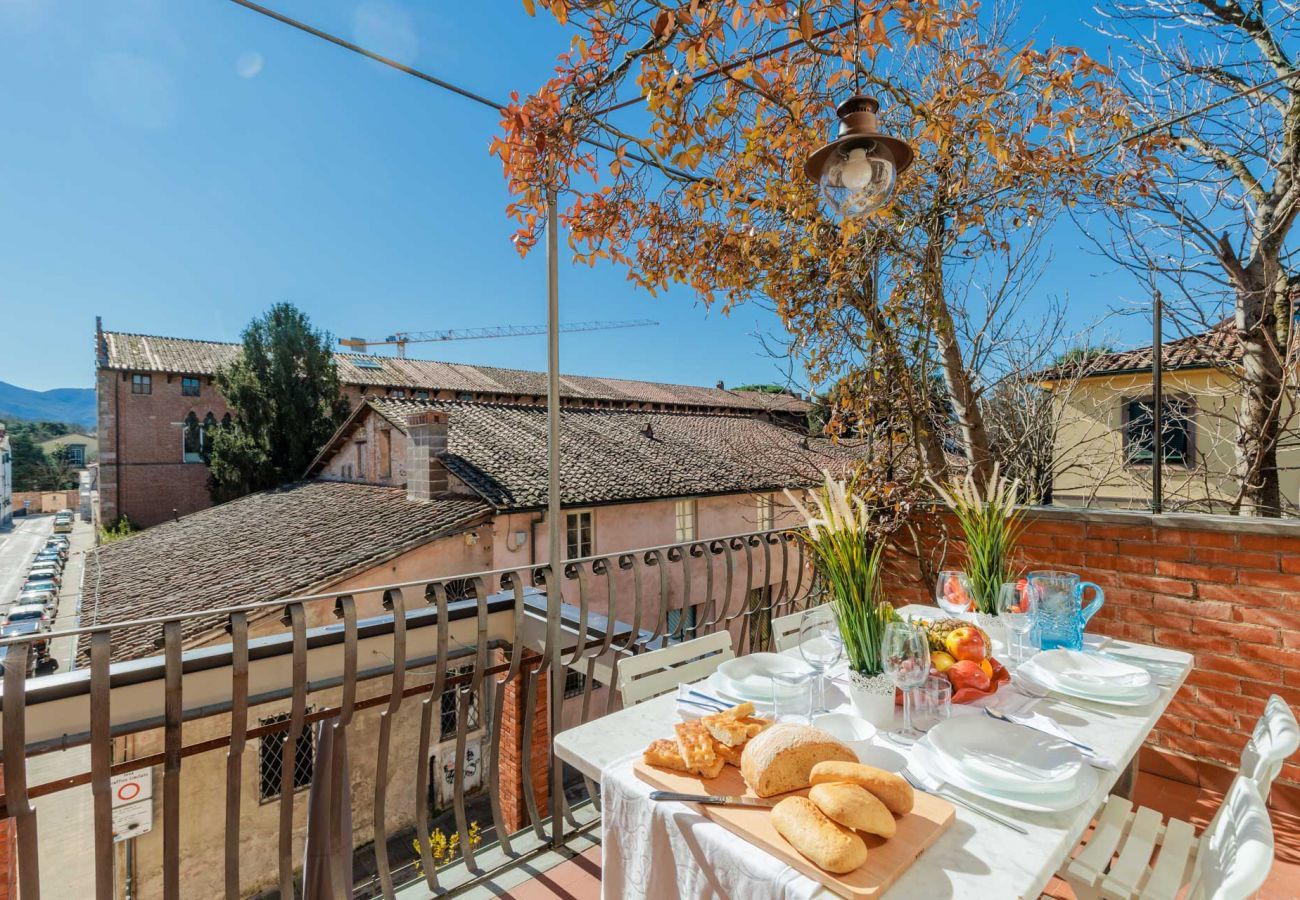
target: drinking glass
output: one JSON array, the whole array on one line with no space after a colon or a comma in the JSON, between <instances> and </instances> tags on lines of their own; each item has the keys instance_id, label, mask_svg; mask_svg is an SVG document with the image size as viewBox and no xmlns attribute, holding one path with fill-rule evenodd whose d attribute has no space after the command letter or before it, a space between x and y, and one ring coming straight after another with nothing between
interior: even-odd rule
<instances>
[{"instance_id":1,"label":"drinking glass","mask_svg":"<svg viewBox=\"0 0 1300 900\"><path fill-rule=\"evenodd\" d=\"M805 610L800 619L799 646L801 656L818 677L814 715L829 712L825 702L825 672L839 660L843 652L843 642L839 632L838 620L833 605L825 604Z\"/></svg>"},{"instance_id":2,"label":"drinking glass","mask_svg":"<svg viewBox=\"0 0 1300 900\"><path fill-rule=\"evenodd\" d=\"M923 735L913 727L911 716L912 712L912 689L922 685L929 675L930 663L928 639L923 629L905 622L891 622L887 626L882 644L882 654L883 667L903 696L903 725L901 730L892 732L887 736L899 743L912 743Z\"/></svg>"},{"instance_id":3,"label":"drinking glass","mask_svg":"<svg viewBox=\"0 0 1300 900\"><path fill-rule=\"evenodd\" d=\"M998 601L998 616L1009 631L1015 635L1012 658L1015 663L1023 662L1025 637L1034 626L1037 606L1036 600L1037 592L1028 581L1023 580L1013 583L1005 583L1000 586Z\"/></svg>"},{"instance_id":4,"label":"drinking glass","mask_svg":"<svg viewBox=\"0 0 1300 900\"><path fill-rule=\"evenodd\" d=\"M926 732L951 716L951 683L943 676L930 676L915 690L916 700L916 708L913 715L915 727L922 732Z\"/></svg>"},{"instance_id":5,"label":"drinking glass","mask_svg":"<svg viewBox=\"0 0 1300 900\"><path fill-rule=\"evenodd\" d=\"M969 582L965 573L961 571L949 570L940 572L936 588L936 604L951 616L960 616L974 609L971 597Z\"/></svg>"},{"instance_id":6,"label":"drinking glass","mask_svg":"<svg viewBox=\"0 0 1300 900\"><path fill-rule=\"evenodd\" d=\"M813 672L777 672L771 676L773 691L773 719L777 722L792 722L810 726L812 719L812 690Z\"/></svg>"}]
</instances>

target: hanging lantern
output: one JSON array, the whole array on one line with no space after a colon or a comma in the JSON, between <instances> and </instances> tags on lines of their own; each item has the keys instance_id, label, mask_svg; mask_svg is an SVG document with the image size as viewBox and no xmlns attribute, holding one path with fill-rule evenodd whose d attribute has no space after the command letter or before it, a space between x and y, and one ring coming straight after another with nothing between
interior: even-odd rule
<instances>
[{"instance_id":1,"label":"hanging lantern","mask_svg":"<svg viewBox=\"0 0 1300 900\"><path fill-rule=\"evenodd\" d=\"M877 116L879 104L875 98L858 94L844 101L836 110L839 121L838 136L815 152L805 164L805 172L809 179L816 182L830 210L839 219L862 217L887 204L893 196L896 178L911 165L914 155L912 148L905 142L879 132Z\"/></svg>"}]
</instances>

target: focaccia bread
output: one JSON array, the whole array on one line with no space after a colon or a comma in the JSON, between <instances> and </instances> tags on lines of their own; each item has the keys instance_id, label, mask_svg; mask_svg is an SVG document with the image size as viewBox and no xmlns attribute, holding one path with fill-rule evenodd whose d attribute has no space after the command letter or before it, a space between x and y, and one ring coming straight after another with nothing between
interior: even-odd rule
<instances>
[{"instance_id":1,"label":"focaccia bread","mask_svg":"<svg viewBox=\"0 0 1300 900\"><path fill-rule=\"evenodd\" d=\"M796 796L783 799L772 809L771 820L774 829L801 854L826 871L836 874L849 873L866 862L868 850L863 839L852 831L837 824L822 813L812 801L803 797Z\"/></svg>"},{"instance_id":2,"label":"focaccia bread","mask_svg":"<svg viewBox=\"0 0 1300 900\"><path fill-rule=\"evenodd\" d=\"M712 778L718 775L725 764L724 760L716 754L714 741L708 730L698 721L678 723L675 727L678 747L689 771L701 775L706 778Z\"/></svg>"},{"instance_id":3,"label":"focaccia bread","mask_svg":"<svg viewBox=\"0 0 1300 900\"><path fill-rule=\"evenodd\" d=\"M742 721L726 713L719 713L702 717L700 721L717 741L729 747L741 747L749 738L748 726Z\"/></svg>"},{"instance_id":4,"label":"focaccia bread","mask_svg":"<svg viewBox=\"0 0 1300 900\"><path fill-rule=\"evenodd\" d=\"M817 764L829 761L856 762L857 757L851 749L825 732L807 726L792 724L779 724L767 728L747 743L742 754L740 769L744 780L757 796L766 797L808 787L810 773Z\"/></svg>"},{"instance_id":5,"label":"focaccia bread","mask_svg":"<svg viewBox=\"0 0 1300 900\"><path fill-rule=\"evenodd\" d=\"M677 771L685 772L689 771L674 740L659 739L652 742L643 753L643 760L646 764Z\"/></svg>"},{"instance_id":6,"label":"focaccia bread","mask_svg":"<svg viewBox=\"0 0 1300 900\"><path fill-rule=\"evenodd\" d=\"M854 761L850 763L830 761L815 765L810 774L810 780L813 785L838 782L846 782L859 785L882 801L889 811L900 816L911 812L914 802L914 792L912 786L900 775Z\"/></svg>"},{"instance_id":7,"label":"focaccia bread","mask_svg":"<svg viewBox=\"0 0 1300 900\"><path fill-rule=\"evenodd\" d=\"M859 785L845 782L815 784L809 792L808 797L826 816L838 824L859 831L891 839L896 832L897 824L893 816L883 802Z\"/></svg>"}]
</instances>

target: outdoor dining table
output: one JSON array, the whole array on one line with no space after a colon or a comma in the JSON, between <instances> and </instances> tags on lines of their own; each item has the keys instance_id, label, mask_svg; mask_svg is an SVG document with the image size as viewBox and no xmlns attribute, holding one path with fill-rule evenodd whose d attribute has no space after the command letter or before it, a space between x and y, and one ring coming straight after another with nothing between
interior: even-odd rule
<instances>
[{"instance_id":1,"label":"outdoor dining table","mask_svg":"<svg viewBox=\"0 0 1300 900\"><path fill-rule=\"evenodd\" d=\"M1090 798L1071 810L1047 813L1030 812L972 797L971 802L1025 828L1023 835L957 804L955 821L882 896L891 900L906 898L1037 898L1086 831L1092 819L1130 764L1190 670L1192 655L1179 651L1115 640L1107 646L1160 662L1167 671L1158 698L1145 707L1109 706L1048 696L1034 706L1115 765L1098 771L1098 786ZM622 825L604 819L606 858L602 877L604 897L651 896L646 881L629 876L627 863L635 858L633 876L654 872L661 889L664 879L683 881L692 895L723 895L747 887L746 898L831 896L813 881L733 835L688 804L658 802L654 814L663 828L681 830L673 841L656 840L647 834L610 833ZM612 790L625 810L629 802L649 804L650 785L637 782L630 768L650 741L671 736L678 721L675 691L566 730L555 736L556 756L602 785L603 812L608 812ZM910 751L878 733L870 744L868 761L888 769L906 765ZM937 608L915 605L900 609L905 616L942 617ZM689 871L694 866L711 869L724 877ZM846 700L838 711L852 712Z\"/></svg>"}]
</instances>

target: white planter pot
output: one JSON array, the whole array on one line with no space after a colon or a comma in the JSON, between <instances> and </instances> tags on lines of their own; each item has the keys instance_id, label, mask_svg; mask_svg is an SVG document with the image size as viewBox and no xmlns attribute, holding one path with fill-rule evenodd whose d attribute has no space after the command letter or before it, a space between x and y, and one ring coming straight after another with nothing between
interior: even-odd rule
<instances>
[{"instance_id":1,"label":"white planter pot","mask_svg":"<svg viewBox=\"0 0 1300 900\"><path fill-rule=\"evenodd\" d=\"M849 676L849 691L850 699L858 715L878 728L886 730L893 728L895 708L895 687L891 678L884 673L874 676L864 676L850 669Z\"/></svg>"},{"instance_id":2,"label":"white planter pot","mask_svg":"<svg viewBox=\"0 0 1300 900\"><path fill-rule=\"evenodd\" d=\"M987 633L994 646L988 649L990 653L1001 658L1009 655L1009 633L1005 625L998 616L985 613L973 613L975 623Z\"/></svg>"}]
</instances>

